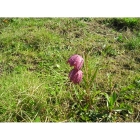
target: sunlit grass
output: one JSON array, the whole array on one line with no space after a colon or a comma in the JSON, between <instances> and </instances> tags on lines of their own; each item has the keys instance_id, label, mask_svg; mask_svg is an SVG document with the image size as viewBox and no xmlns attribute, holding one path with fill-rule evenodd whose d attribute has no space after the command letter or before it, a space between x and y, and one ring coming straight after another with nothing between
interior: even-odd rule
<instances>
[{"instance_id":1,"label":"sunlit grass","mask_svg":"<svg viewBox=\"0 0 140 140\"><path fill-rule=\"evenodd\" d=\"M124 23L124 26L128 26L126 30L116 28L113 23L114 19L75 18L14 18L10 19L6 18L4 19L0 19L0 87L0 121L3 122L139 122L140 102L140 47L139 30L137 30L139 26L139 19L132 18L129 22L129 18L121 19L115 19L115 21ZM79 85L75 85L69 81L68 75L71 68L67 63L68 58L74 54L80 54L84 59L84 66L82 67L83 77L82 81ZM131 24L133 25L131 29Z\"/></svg>"}]
</instances>

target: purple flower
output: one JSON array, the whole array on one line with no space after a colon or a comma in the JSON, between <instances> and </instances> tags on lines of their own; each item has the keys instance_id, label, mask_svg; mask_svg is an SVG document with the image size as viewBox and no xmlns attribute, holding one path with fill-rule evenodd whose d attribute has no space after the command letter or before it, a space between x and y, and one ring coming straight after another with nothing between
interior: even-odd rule
<instances>
[{"instance_id":1,"label":"purple flower","mask_svg":"<svg viewBox=\"0 0 140 140\"><path fill-rule=\"evenodd\" d=\"M73 69L72 69L69 74L70 81L74 83L74 84L78 84L77 83L79 84L81 82L83 75L83 74L81 70Z\"/></svg>"},{"instance_id":2,"label":"purple flower","mask_svg":"<svg viewBox=\"0 0 140 140\"><path fill-rule=\"evenodd\" d=\"M74 69L80 70L83 65L84 61L84 60L81 56L76 54L76 55L71 56L68 60L67 62L71 65L69 66L74 66Z\"/></svg>"}]
</instances>

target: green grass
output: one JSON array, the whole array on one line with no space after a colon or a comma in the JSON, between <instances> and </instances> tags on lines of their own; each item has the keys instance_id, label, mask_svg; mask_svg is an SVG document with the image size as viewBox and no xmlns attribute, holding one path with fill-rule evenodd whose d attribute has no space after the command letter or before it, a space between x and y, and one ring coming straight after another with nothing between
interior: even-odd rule
<instances>
[{"instance_id":1,"label":"green grass","mask_svg":"<svg viewBox=\"0 0 140 140\"><path fill-rule=\"evenodd\" d=\"M10 18L1 18L0 21L0 101L0 122L139 122L140 120L140 36L139 28L140 22L140 18L114 18L110 19L100 18ZM80 54L84 59L84 65L82 69L83 73L83 81L78 85L74 85L68 80L68 75L71 68L67 63L68 58L74 54Z\"/></svg>"}]
</instances>

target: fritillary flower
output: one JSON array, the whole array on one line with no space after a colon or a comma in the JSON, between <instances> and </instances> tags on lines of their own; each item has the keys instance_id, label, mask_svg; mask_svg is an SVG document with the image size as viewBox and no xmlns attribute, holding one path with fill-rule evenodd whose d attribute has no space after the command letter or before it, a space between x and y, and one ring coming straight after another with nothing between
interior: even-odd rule
<instances>
[{"instance_id":1,"label":"fritillary flower","mask_svg":"<svg viewBox=\"0 0 140 140\"><path fill-rule=\"evenodd\" d=\"M69 74L70 81L74 83L75 84L79 84L81 82L83 75L82 71L81 70L73 69L72 69Z\"/></svg>"},{"instance_id":2,"label":"fritillary flower","mask_svg":"<svg viewBox=\"0 0 140 140\"><path fill-rule=\"evenodd\" d=\"M83 65L84 61L84 60L80 55L74 54L76 55L71 56L68 60L67 62L71 65L69 66L74 66L74 69L80 70Z\"/></svg>"}]
</instances>

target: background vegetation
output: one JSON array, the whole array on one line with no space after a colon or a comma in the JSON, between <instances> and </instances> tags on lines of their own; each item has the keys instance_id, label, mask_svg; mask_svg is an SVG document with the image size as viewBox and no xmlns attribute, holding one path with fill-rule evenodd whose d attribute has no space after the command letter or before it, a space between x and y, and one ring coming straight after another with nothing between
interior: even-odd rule
<instances>
[{"instance_id":1,"label":"background vegetation","mask_svg":"<svg viewBox=\"0 0 140 140\"><path fill-rule=\"evenodd\" d=\"M0 121L3 122L139 122L140 120L140 18L1 18L0 21L0 101ZM82 82L78 85L74 85L69 82L68 75L71 68L67 63L68 58L74 54L80 54L85 60L82 70L84 74Z\"/></svg>"}]
</instances>

